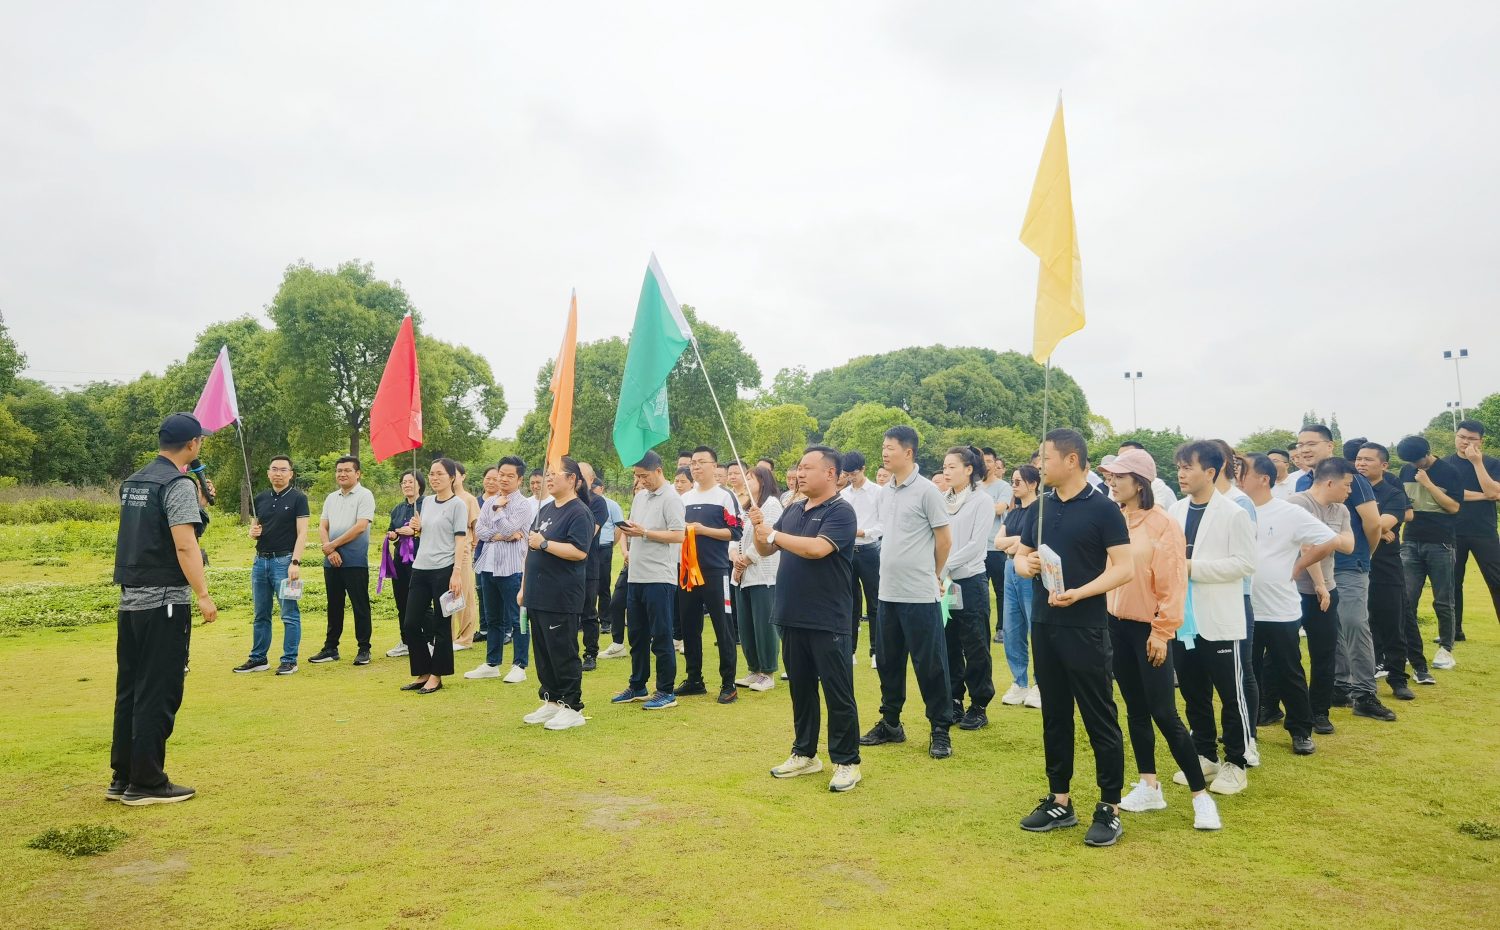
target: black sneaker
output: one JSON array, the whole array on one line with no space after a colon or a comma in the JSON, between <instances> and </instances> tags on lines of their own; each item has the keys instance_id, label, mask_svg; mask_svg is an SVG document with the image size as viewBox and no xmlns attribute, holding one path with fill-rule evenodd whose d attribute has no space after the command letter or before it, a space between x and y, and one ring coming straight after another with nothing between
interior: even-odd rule
<instances>
[{"instance_id":1,"label":"black sneaker","mask_svg":"<svg viewBox=\"0 0 1500 930\"><path fill-rule=\"evenodd\" d=\"M904 743L906 739L904 728L899 725L892 726L882 719L864 735L859 740L860 745L872 746L890 743Z\"/></svg>"},{"instance_id":2,"label":"black sneaker","mask_svg":"<svg viewBox=\"0 0 1500 930\"><path fill-rule=\"evenodd\" d=\"M340 653L335 649L324 648L308 660L312 663L317 664L338 661L340 660Z\"/></svg>"},{"instance_id":3,"label":"black sneaker","mask_svg":"<svg viewBox=\"0 0 1500 930\"><path fill-rule=\"evenodd\" d=\"M1364 717L1393 723L1397 718L1396 714L1373 697L1367 697L1353 703L1353 716Z\"/></svg>"},{"instance_id":4,"label":"black sneaker","mask_svg":"<svg viewBox=\"0 0 1500 930\"><path fill-rule=\"evenodd\" d=\"M1343 708L1352 707L1354 703L1348 691L1335 690L1332 697L1332 706Z\"/></svg>"},{"instance_id":5,"label":"black sneaker","mask_svg":"<svg viewBox=\"0 0 1500 930\"><path fill-rule=\"evenodd\" d=\"M479 631L475 633L473 641L477 643L487 641L487 633L484 631Z\"/></svg>"},{"instance_id":6,"label":"black sneaker","mask_svg":"<svg viewBox=\"0 0 1500 930\"><path fill-rule=\"evenodd\" d=\"M997 644L1003 644L1004 640L1002 629L997 629L994 634L993 638L993 642Z\"/></svg>"},{"instance_id":7,"label":"black sneaker","mask_svg":"<svg viewBox=\"0 0 1500 930\"><path fill-rule=\"evenodd\" d=\"M1437 684L1436 679L1429 673L1431 671L1425 670L1414 672L1413 677L1417 684L1430 686Z\"/></svg>"},{"instance_id":8,"label":"black sneaker","mask_svg":"<svg viewBox=\"0 0 1500 930\"><path fill-rule=\"evenodd\" d=\"M1076 826L1078 822L1075 812L1071 804L1061 804L1056 801L1055 795L1051 794L1040 800L1037 807L1027 816L1020 821L1021 828L1031 832L1045 832L1059 828Z\"/></svg>"},{"instance_id":9,"label":"black sneaker","mask_svg":"<svg viewBox=\"0 0 1500 930\"><path fill-rule=\"evenodd\" d=\"M276 671L277 675L282 676L294 674L300 669L296 662L282 662L278 667Z\"/></svg>"},{"instance_id":10,"label":"black sneaker","mask_svg":"<svg viewBox=\"0 0 1500 930\"><path fill-rule=\"evenodd\" d=\"M503 643L508 645L512 643L514 635L512 632L507 632L504 637Z\"/></svg>"},{"instance_id":11,"label":"black sneaker","mask_svg":"<svg viewBox=\"0 0 1500 930\"><path fill-rule=\"evenodd\" d=\"M981 729L989 724L985 708L971 707L958 722L958 727L963 730L970 731Z\"/></svg>"},{"instance_id":12,"label":"black sneaker","mask_svg":"<svg viewBox=\"0 0 1500 930\"><path fill-rule=\"evenodd\" d=\"M1416 695L1406 683L1392 686L1392 694L1396 699L1406 701L1415 700Z\"/></svg>"},{"instance_id":13,"label":"black sneaker","mask_svg":"<svg viewBox=\"0 0 1500 930\"><path fill-rule=\"evenodd\" d=\"M1312 728L1314 733L1321 735L1327 735L1335 733L1335 728L1327 715L1314 715L1312 719Z\"/></svg>"},{"instance_id":14,"label":"black sneaker","mask_svg":"<svg viewBox=\"0 0 1500 930\"><path fill-rule=\"evenodd\" d=\"M360 649L357 653L356 657L353 663L354 666L364 666L370 664L371 660L371 655L369 649Z\"/></svg>"},{"instance_id":15,"label":"black sneaker","mask_svg":"<svg viewBox=\"0 0 1500 930\"><path fill-rule=\"evenodd\" d=\"M117 802L122 800L128 788L128 782L120 778L113 778L105 791L105 799L108 801L115 801Z\"/></svg>"},{"instance_id":16,"label":"black sneaker","mask_svg":"<svg viewBox=\"0 0 1500 930\"><path fill-rule=\"evenodd\" d=\"M936 759L945 759L951 757L952 753L951 737L947 728L934 728L931 733L929 751L930 757Z\"/></svg>"},{"instance_id":17,"label":"black sneaker","mask_svg":"<svg viewBox=\"0 0 1500 930\"><path fill-rule=\"evenodd\" d=\"M1282 711L1274 708L1263 708L1259 711L1258 726L1271 726L1283 720L1285 715Z\"/></svg>"},{"instance_id":18,"label":"black sneaker","mask_svg":"<svg viewBox=\"0 0 1500 930\"><path fill-rule=\"evenodd\" d=\"M738 693L737 688L731 687L720 691L717 698L717 702L721 704L727 704L734 703L738 697Z\"/></svg>"},{"instance_id":19,"label":"black sneaker","mask_svg":"<svg viewBox=\"0 0 1500 930\"><path fill-rule=\"evenodd\" d=\"M703 695L707 694L706 684L701 679L695 682L691 681L685 681L678 686L675 690L675 695L680 697L687 695Z\"/></svg>"},{"instance_id":20,"label":"black sneaker","mask_svg":"<svg viewBox=\"0 0 1500 930\"><path fill-rule=\"evenodd\" d=\"M140 806L179 802L191 799L196 794L193 788L167 783L161 786L149 789L132 786L127 787L121 799L122 803L127 806Z\"/></svg>"},{"instance_id":21,"label":"black sneaker","mask_svg":"<svg viewBox=\"0 0 1500 930\"><path fill-rule=\"evenodd\" d=\"M232 669L233 673L249 673L260 672L269 670L269 664L264 660L259 661L251 659Z\"/></svg>"},{"instance_id":22,"label":"black sneaker","mask_svg":"<svg viewBox=\"0 0 1500 930\"><path fill-rule=\"evenodd\" d=\"M1093 821L1084 838L1085 845L1094 847L1101 847L1114 845L1123 833L1123 827L1118 815L1112 806L1101 802L1096 807L1093 817Z\"/></svg>"},{"instance_id":23,"label":"black sneaker","mask_svg":"<svg viewBox=\"0 0 1500 930\"><path fill-rule=\"evenodd\" d=\"M1312 755L1316 750L1315 746L1310 736L1294 736L1292 739L1292 751L1298 755Z\"/></svg>"},{"instance_id":24,"label":"black sneaker","mask_svg":"<svg viewBox=\"0 0 1500 930\"><path fill-rule=\"evenodd\" d=\"M1458 629L1455 631L1454 640L1456 642L1466 642L1466 635L1462 629Z\"/></svg>"},{"instance_id":25,"label":"black sneaker","mask_svg":"<svg viewBox=\"0 0 1500 930\"><path fill-rule=\"evenodd\" d=\"M582 660L582 671L587 672L596 670L597 666L597 660L595 656L589 655L585 655Z\"/></svg>"}]
</instances>

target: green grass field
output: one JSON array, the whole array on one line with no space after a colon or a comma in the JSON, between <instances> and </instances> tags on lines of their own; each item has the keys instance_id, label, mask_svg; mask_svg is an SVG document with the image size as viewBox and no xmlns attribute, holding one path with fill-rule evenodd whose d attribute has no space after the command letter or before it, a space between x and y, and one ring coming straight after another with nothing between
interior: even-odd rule
<instances>
[{"instance_id":1,"label":"green grass field","mask_svg":"<svg viewBox=\"0 0 1500 930\"><path fill-rule=\"evenodd\" d=\"M187 804L132 809L104 802L115 659L108 584L110 526L85 524L60 540L50 527L0 527L0 808L0 870L10 891L0 897L0 922L15 928L152 927L715 927L764 925L866 927L1500 927L1500 845L1459 831L1466 820L1499 825L1500 630L1475 572L1470 571L1468 641L1459 648L1460 664L1386 725L1334 710L1338 734L1319 738L1315 757L1293 758L1284 730L1261 729L1262 762L1245 794L1219 801L1224 831L1195 833L1186 789L1168 786L1169 810L1127 817L1125 838L1113 849L1084 848L1081 828L1031 836L1015 825L1045 791L1038 712L995 704L987 730L954 734L955 757L942 763L927 759L919 702L908 704L909 743L866 751L863 783L849 795L830 795L824 775L779 782L766 774L790 749L790 706L784 686L725 707L700 696L658 715L606 704L628 675L624 660L607 661L585 678L588 726L555 734L519 722L536 703L534 686L454 680L437 696L400 693L407 662L382 657L397 636L389 589L376 610L375 664L306 665L323 636L322 589L310 585L299 675L230 675L249 647L248 544L224 519L209 531L220 622L194 628L188 691L168 753L168 772L200 793ZM113 852L76 859L25 847L42 830L81 823L118 826L130 834ZM875 721L877 677L864 661L855 672L863 724ZM1093 802L1092 759L1080 727L1076 790L1081 804ZM458 655L461 670L480 660L472 651ZM1159 742L1164 777L1173 769Z\"/></svg>"}]
</instances>

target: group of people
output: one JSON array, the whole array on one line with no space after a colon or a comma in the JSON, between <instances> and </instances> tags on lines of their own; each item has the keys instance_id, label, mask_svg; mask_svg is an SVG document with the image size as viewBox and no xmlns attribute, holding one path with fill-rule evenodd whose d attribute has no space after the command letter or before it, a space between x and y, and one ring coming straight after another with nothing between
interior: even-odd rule
<instances>
[{"instance_id":1,"label":"group of people","mask_svg":"<svg viewBox=\"0 0 1500 930\"><path fill-rule=\"evenodd\" d=\"M525 682L533 653L540 706L522 719L554 731L584 726L583 676L603 659L630 658L627 681L609 702L663 712L688 696L714 694L721 705L787 682L794 721L790 756L770 772L782 779L823 771L817 752L825 706L833 792L859 784L862 749L907 742L903 719L910 668L929 728L928 755L939 760L953 755L952 731L985 728L991 703L1040 709L1048 793L1020 825L1036 833L1078 824L1071 796L1075 710L1093 747L1100 795L1084 842L1111 846L1123 832L1120 815L1168 807L1155 759L1155 733L1164 737L1200 830L1223 826L1213 797L1243 792L1261 758L1256 727L1283 724L1295 755L1315 753L1314 734L1333 734L1332 708L1386 723L1397 717L1376 695L1380 678L1401 701L1456 664L1455 643L1462 641L1459 553L1474 555L1500 609L1500 543L1495 536L1500 462L1483 454L1483 425L1465 420L1446 460L1415 435L1399 442L1400 474L1391 474L1387 448L1357 439L1338 451L1326 426L1307 424L1293 450L1236 451L1220 440L1187 442L1162 464L1133 442L1092 466L1084 437L1068 428L1050 431L1033 459L1010 470L993 449L953 446L931 481L917 468L918 434L904 425L886 431L874 479L862 453L813 445L779 476L775 461L721 464L712 446L683 451L672 469L653 451L636 463L628 518L588 464L564 457L543 472L510 455L484 471L480 496L465 491L463 465L438 458L424 474L406 472L381 545L380 582L393 581L403 643L385 654L407 659L412 678L402 689L430 696L454 673L454 654L482 641L486 656L465 678ZM200 516L173 479L197 453L194 425L170 418L161 431L161 458L125 483L120 534L121 668L110 798L154 804L192 796L166 779L161 760L182 688L144 684L143 669L159 672L147 610L186 622L190 589L208 621L213 614L190 526ZM272 607L279 604L285 632L279 675L298 671L298 583L311 512L286 456L274 456L256 505L253 646L240 674L269 670ZM338 661L346 599L354 614L358 665L370 663L369 564L375 505L354 457L340 458L318 525L328 606L327 637L312 663ZM853 679L862 624L881 692L878 721L861 734ZM1438 651L1427 663L1415 607L1429 580L1439 621ZM1127 791L1116 687L1124 704L1138 779ZM713 693L704 672L704 620L712 626L719 664ZM1012 682L1000 692L990 654L999 641ZM138 587L168 587L146 607ZM1157 471L1175 468L1180 499ZM615 546L624 565L611 585Z\"/></svg>"}]
</instances>

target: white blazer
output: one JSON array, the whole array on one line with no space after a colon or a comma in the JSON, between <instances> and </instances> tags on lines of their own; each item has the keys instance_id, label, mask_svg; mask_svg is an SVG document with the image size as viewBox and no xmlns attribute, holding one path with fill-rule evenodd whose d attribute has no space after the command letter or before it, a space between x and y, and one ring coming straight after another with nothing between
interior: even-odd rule
<instances>
[{"instance_id":1,"label":"white blazer","mask_svg":"<svg viewBox=\"0 0 1500 930\"><path fill-rule=\"evenodd\" d=\"M1237 641L1246 638L1246 624L1243 579L1253 574L1256 566L1256 529L1247 512L1216 490L1208 503L1197 531L1189 571L1189 594L1199 635L1212 641ZM1185 529L1191 499L1185 495L1170 508L1169 515Z\"/></svg>"}]
</instances>

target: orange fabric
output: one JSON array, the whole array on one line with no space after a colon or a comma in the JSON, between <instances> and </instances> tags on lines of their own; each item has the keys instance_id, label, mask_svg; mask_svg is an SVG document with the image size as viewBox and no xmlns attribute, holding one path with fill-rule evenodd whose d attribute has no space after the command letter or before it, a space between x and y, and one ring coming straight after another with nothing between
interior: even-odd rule
<instances>
[{"instance_id":1,"label":"orange fabric","mask_svg":"<svg viewBox=\"0 0 1500 930\"><path fill-rule=\"evenodd\" d=\"M700 568L696 551L696 529L692 524L685 528L685 536L681 547L680 584L681 589L689 591L706 582Z\"/></svg>"},{"instance_id":2,"label":"orange fabric","mask_svg":"<svg viewBox=\"0 0 1500 930\"><path fill-rule=\"evenodd\" d=\"M1131 554L1135 564L1135 577L1130 583L1107 593L1109 613L1120 619L1151 623L1151 637L1164 642L1170 640L1183 622L1187 588L1186 543L1183 531L1167 513L1158 507L1148 511L1137 511L1127 515Z\"/></svg>"},{"instance_id":3,"label":"orange fabric","mask_svg":"<svg viewBox=\"0 0 1500 930\"><path fill-rule=\"evenodd\" d=\"M563 341L555 363L552 381L550 387L553 394L552 408L549 417L549 442L546 457L546 464L552 471L561 471L561 458L569 453L574 399L574 367L576 351L577 305L575 293L572 297Z\"/></svg>"}]
</instances>

